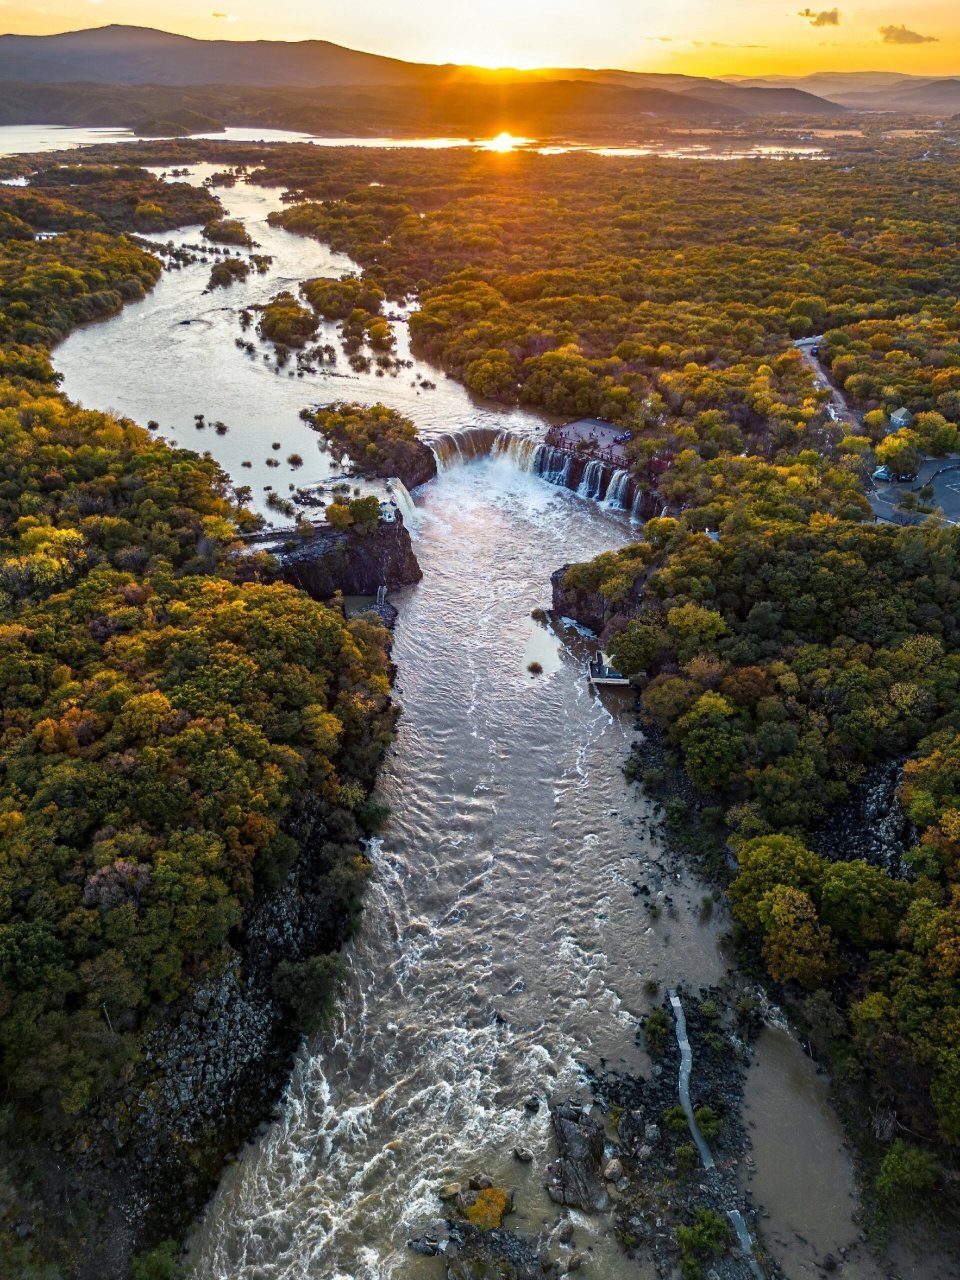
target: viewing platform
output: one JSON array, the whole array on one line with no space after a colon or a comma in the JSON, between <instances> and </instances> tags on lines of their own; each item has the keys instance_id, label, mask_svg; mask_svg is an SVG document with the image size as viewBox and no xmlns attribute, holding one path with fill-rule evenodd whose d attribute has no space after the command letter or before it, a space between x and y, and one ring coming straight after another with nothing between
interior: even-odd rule
<instances>
[{"instance_id":1,"label":"viewing platform","mask_svg":"<svg viewBox=\"0 0 960 1280\"><path fill-rule=\"evenodd\" d=\"M611 665L609 658L602 651L596 650L595 659L589 663L588 674L589 681L595 686L629 686L630 679Z\"/></svg>"},{"instance_id":2,"label":"viewing platform","mask_svg":"<svg viewBox=\"0 0 960 1280\"><path fill-rule=\"evenodd\" d=\"M627 467L626 445L633 436L632 432L607 421L594 418L582 418L558 426L550 427L546 434L546 443L554 447L580 455L607 462L618 468Z\"/></svg>"}]
</instances>

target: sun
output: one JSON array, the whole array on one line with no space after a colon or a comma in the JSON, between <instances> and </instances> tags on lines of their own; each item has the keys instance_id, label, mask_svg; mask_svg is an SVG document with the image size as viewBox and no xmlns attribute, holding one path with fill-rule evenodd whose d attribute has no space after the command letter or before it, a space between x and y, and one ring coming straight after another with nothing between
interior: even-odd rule
<instances>
[{"instance_id":1,"label":"sun","mask_svg":"<svg viewBox=\"0 0 960 1280\"><path fill-rule=\"evenodd\" d=\"M486 149L494 152L503 153L511 152L522 140L515 137L508 132L504 131L484 144Z\"/></svg>"}]
</instances>

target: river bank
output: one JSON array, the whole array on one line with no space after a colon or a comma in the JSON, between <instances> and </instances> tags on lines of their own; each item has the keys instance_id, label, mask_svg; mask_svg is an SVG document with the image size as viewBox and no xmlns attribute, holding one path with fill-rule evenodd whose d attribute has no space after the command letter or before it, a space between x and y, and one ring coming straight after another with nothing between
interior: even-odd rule
<instances>
[{"instance_id":1,"label":"river bank","mask_svg":"<svg viewBox=\"0 0 960 1280\"><path fill-rule=\"evenodd\" d=\"M337 952L354 930L369 864L363 849L382 815L367 799L395 722L387 632L362 620L351 622L272 579L271 564L241 563L234 534L250 523L224 474L195 454L167 451L138 426L79 409L57 395L44 349L22 346L7 369L8 409L44 399L52 418L41 444L51 468L41 494L27 471L38 444L27 410L7 488L50 516L77 549L77 563L41 583L25 579L5 601L5 616L42 622L56 584L61 675L77 680L76 714L90 691L85 665L92 635L100 683L125 664L115 647L144 641L152 653L125 667L115 701L100 707L95 733L51 744L30 785L59 787L67 772L80 768L88 785L73 824L74 801L60 789L58 854L70 875L53 878L83 923L82 965L68 951L71 932L45 898L44 837L19 812L5 836L27 828L31 867L15 856L17 911L6 910L3 936L49 935L61 982L50 1014L43 985L35 980L27 1035L20 987L5 986L5 1064L9 1072L11 1028L20 1019L24 1075L43 1069L31 1116L24 1113L28 1089L7 1078L8 1116L0 1206L0 1271L14 1258L29 1270L34 1242L52 1264L78 1277L128 1274L135 1253L182 1230L206 1198L225 1161L274 1103L298 1040L337 987ZM420 574L402 519L391 507L378 529L317 537L302 556L301 573L324 564L328 588L314 583L314 599L376 583L415 581ZM125 252L150 286L152 263L127 241L95 238L103 269L93 277L101 287ZM129 494L158 480L147 507L168 533L161 557ZM31 706L57 706L40 668L51 654L41 645ZM106 510L120 527L107 554L89 554ZM180 670L158 671L174 650L192 655ZM134 276L109 301L143 296ZM22 905L35 894L42 900L39 925ZM219 659L250 684L242 688L224 679ZM11 699L29 736L29 717L15 693ZM51 243L43 266L57 272L57 247ZM69 1084L61 1071L66 1052L72 1053ZM6 531L5 569L15 545ZM72 529L79 507L84 533ZM129 610L117 624L118 601ZM87 461L74 470L77 448Z\"/></svg>"},{"instance_id":2,"label":"river bank","mask_svg":"<svg viewBox=\"0 0 960 1280\"><path fill-rule=\"evenodd\" d=\"M720 980L726 963L715 945L726 924L722 907L703 916L704 885L686 867L665 860L655 800L625 793L618 769L632 736L629 702L596 700L582 681L584 646L528 619L548 599L550 570L570 556L594 554L631 539L626 516L588 504L517 469L508 448L492 458L454 459L419 499L416 539L426 579L403 596L395 648L406 715L380 787L395 816L371 857L378 871L361 934L346 951L352 978L333 1031L302 1045L277 1119L228 1172L196 1232L191 1254L198 1273L216 1276L298 1276L311 1267L352 1279L419 1274L404 1241L436 1217L436 1180L480 1159L495 1174L517 1178L510 1148L521 1137L534 1157L518 1188L518 1212L532 1223L553 1221L540 1183L552 1150L547 1116L524 1117L515 1104L525 1091L588 1097L584 1065L604 1058L640 1073L646 1064L634 1030L651 1003L639 980L699 986ZM230 353L238 307L252 295L203 315L204 333L182 328L177 357L144 360L144 334L168 339L200 303L169 278L138 312L138 332L117 323L78 335L57 353L71 392L78 378L153 417L159 404L176 434L187 432L198 405L227 418L208 391L211 349L232 360L225 393L237 407L228 436L204 439L238 459L287 428L287 406L302 406L307 387ZM410 406L435 438L481 418L497 436L506 423L520 442L535 442L543 423L525 412L479 405L422 362L415 378L355 379L362 393ZM625 1263L607 1222L582 1225L593 1274L621 1278ZM651 882L664 908L638 925L636 882ZM299 269L285 233L275 232L281 272ZM544 671L540 678L526 671L533 650ZM422 389L427 369L438 379L437 392ZM327 251L297 240L303 254Z\"/></svg>"},{"instance_id":3,"label":"river bank","mask_svg":"<svg viewBox=\"0 0 960 1280\"><path fill-rule=\"evenodd\" d=\"M576 529L579 542L604 547L630 533L626 521L494 459L442 472L419 496L414 540L425 579L396 597L400 610L393 648L405 712L378 791L394 813L374 856L379 873L370 887L362 932L346 951L352 977L334 1029L302 1048L278 1121L232 1167L197 1230L190 1258L202 1274L293 1276L312 1266L341 1277L420 1276L427 1264L405 1248L436 1221L438 1183L477 1171L515 1188L517 1226L552 1223L556 1212L541 1186L552 1151L547 1096L590 1097L581 1062L643 1063L635 1040L636 1018L648 1007L636 974L721 975L723 963L716 946L723 915L701 920L702 887L661 870L655 807L642 796L625 797L619 770L631 723L591 696L580 671L587 646L531 621L529 611L544 599L548 561ZM626 1273L611 1221L602 1218L577 1229L594 1274L612 1280ZM638 930L633 883L641 873L661 881L675 908ZM540 677L525 670L532 636L551 654ZM533 1159L521 1167L511 1153L519 1144ZM536 1113L522 1107L533 1093L542 1101ZM296 1222L276 1210L297 1204Z\"/></svg>"}]
</instances>

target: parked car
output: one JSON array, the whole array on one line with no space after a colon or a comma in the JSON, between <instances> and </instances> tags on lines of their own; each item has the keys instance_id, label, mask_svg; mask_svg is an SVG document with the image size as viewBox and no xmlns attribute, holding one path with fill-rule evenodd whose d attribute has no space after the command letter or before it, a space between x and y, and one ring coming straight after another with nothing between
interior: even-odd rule
<instances>
[{"instance_id":1,"label":"parked car","mask_svg":"<svg viewBox=\"0 0 960 1280\"><path fill-rule=\"evenodd\" d=\"M895 476L895 480L899 483L911 483L915 481L917 477L917 473L913 472L902 472L904 473L899 473Z\"/></svg>"}]
</instances>

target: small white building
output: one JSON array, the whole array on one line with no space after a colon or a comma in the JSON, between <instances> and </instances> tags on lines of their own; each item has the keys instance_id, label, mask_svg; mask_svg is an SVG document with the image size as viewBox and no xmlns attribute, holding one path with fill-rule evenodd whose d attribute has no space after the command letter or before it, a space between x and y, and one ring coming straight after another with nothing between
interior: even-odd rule
<instances>
[{"instance_id":1,"label":"small white building","mask_svg":"<svg viewBox=\"0 0 960 1280\"><path fill-rule=\"evenodd\" d=\"M898 430L909 425L913 416L909 410L905 407L901 407L890 415L890 419L891 425L894 429Z\"/></svg>"}]
</instances>

